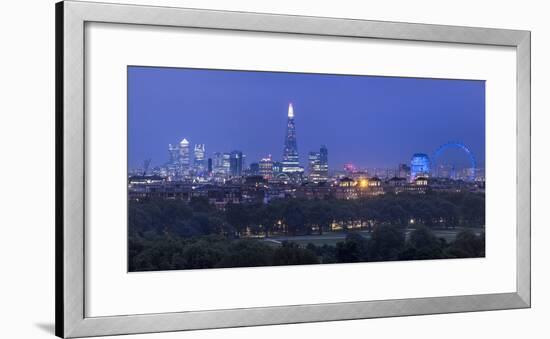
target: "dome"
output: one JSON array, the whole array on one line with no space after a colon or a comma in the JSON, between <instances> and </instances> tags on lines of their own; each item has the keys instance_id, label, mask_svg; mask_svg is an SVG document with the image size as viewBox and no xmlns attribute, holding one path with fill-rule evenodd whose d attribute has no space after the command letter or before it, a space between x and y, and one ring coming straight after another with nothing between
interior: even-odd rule
<instances>
[{"instance_id":1,"label":"dome","mask_svg":"<svg viewBox=\"0 0 550 339\"><path fill-rule=\"evenodd\" d=\"M416 153L412 156L410 166L411 164L411 176L412 178L416 178L418 176L428 176L428 175L430 171L430 161L429 156L423 153Z\"/></svg>"}]
</instances>

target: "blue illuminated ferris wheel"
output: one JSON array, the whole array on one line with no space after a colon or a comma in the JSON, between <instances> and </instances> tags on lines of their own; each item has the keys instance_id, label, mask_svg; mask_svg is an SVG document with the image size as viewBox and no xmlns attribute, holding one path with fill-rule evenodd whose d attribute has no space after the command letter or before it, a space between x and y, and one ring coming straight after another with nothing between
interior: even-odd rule
<instances>
[{"instance_id":1,"label":"blue illuminated ferris wheel","mask_svg":"<svg viewBox=\"0 0 550 339\"><path fill-rule=\"evenodd\" d=\"M434 153L432 158L433 164L433 168L437 171L438 168L439 158L445 151L452 148L459 149L465 152L468 157L470 161L470 165L471 169L468 176L470 181L474 181L477 164L476 159L473 153L466 145L461 142L449 142L440 146Z\"/></svg>"}]
</instances>

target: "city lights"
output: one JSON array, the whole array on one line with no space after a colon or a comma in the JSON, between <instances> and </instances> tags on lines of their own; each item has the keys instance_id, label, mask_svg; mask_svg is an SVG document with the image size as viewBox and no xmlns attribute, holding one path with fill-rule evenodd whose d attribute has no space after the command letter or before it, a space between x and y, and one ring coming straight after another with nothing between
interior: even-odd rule
<instances>
[{"instance_id":1,"label":"city lights","mask_svg":"<svg viewBox=\"0 0 550 339\"><path fill-rule=\"evenodd\" d=\"M297 118L293 105L289 102L287 114L287 121L281 161L274 160L271 153L247 166L245 153L240 150L213 153L209 158L205 143L194 144L191 152L191 141L184 137L178 144L168 144L168 162L163 166L154 168L149 174L147 167L134 172L141 175L129 175L129 197L137 200L148 197L154 197L172 199L190 199L197 196L207 196L210 202L222 210L227 203L236 203L257 202L268 203L274 199L297 197L312 199L322 199L329 197L348 200L376 196L387 193L397 194L401 193L420 194L435 190L452 192L469 191L484 192L484 176L475 175L476 180L458 180L454 177L438 177L439 171L433 171L430 158L425 153L414 153L409 164L399 163L395 169L362 169L351 163L344 164L342 170L329 169L329 155L327 146L321 145L318 151L309 151L307 159L307 171L301 166L298 150L296 126ZM448 143L437 149L435 159L446 149L452 147L465 150L473 160L473 155L467 147L458 143ZM467 174L476 173L476 169L468 169ZM414 219L410 219L409 223L414 224Z\"/></svg>"}]
</instances>

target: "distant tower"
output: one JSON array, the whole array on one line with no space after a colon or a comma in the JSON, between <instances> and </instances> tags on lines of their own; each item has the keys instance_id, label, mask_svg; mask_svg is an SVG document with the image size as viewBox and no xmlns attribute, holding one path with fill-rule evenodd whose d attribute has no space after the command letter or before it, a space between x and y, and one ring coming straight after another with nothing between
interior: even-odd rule
<instances>
[{"instance_id":1,"label":"distant tower","mask_svg":"<svg viewBox=\"0 0 550 339\"><path fill-rule=\"evenodd\" d=\"M233 176L239 176L242 174L243 166L243 155L241 151L232 151L230 155L230 174Z\"/></svg>"},{"instance_id":2,"label":"distant tower","mask_svg":"<svg viewBox=\"0 0 550 339\"><path fill-rule=\"evenodd\" d=\"M308 177L309 181L316 183L319 182L319 177L318 179L320 164L320 154L317 152L311 152L309 153L308 162Z\"/></svg>"},{"instance_id":3,"label":"distant tower","mask_svg":"<svg viewBox=\"0 0 550 339\"><path fill-rule=\"evenodd\" d=\"M283 154L282 171L286 173L299 173L303 172L303 168L300 167L299 160L297 145L296 132L294 118L294 112L292 103L289 103L288 112L288 116L286 133Z\"/></svg>"},{"instance_id":4,"label":"distant tower","mask_svg":"<svg viewBox=\"0 0 550 339\"><path fill-rule=\"evenodd\" d=\"M177 145L168 144L169 160L169 164L171 165L175 165L178 163L178 159L179 149Z\"/></svg>"},{"instance_id":5,"label":"distant tower","mask_svg":"<svg viewBox=\"0 0 550 339\"><path fill-rule=\"evenodd\" d=\"M320 164L319 169L319 181L328 181L328 173L329 169L328 164L328 151L326 146L322 145L320 149L319 156L319 160Z\"/></svg>"},{"instance_id":6,"label":"distant tower","mask_svg":"<svg viewBox=\"0 0 550 339\"><path fill-rule=\"evenodd\" d=\"M185 138L180 142L179 149L179 162L182 169L188 169L190 164L190 155L189 142Z\"/></svg>"},{"instance_id":7,"label":"distant tower","mask_svg":"<svg viewBox=\"0 0 550 339\"><path fill-rule=\"evenodd\" d=\"M207 173L210 174L213 172L213 162L212 158L208 158L207 163Z\"/></svg>"},{"instance_id":8,"label":"distant tower","mask_svg":"<svg viewBox=\"0 0 550 339\"><path fill-rule=\"evenodd\" d=\"M222 164L223 172L225 175L229 175L230 173L230 162L231 154L229 153L223 153L222 156Z\"/></svg>"},{"instance_id":9,"label":"distant tower","mask_svg":"<svg viewBox=\"0 0 550 339\"><path fill-rule=\"evenodd\" d=\"M321 146L321 147L319 152L309 152L309 175L308 177L309 181L316 183L322 182L326 182L328 179L328 151L325 145Z\"/></svg>"},{"instance_id":10,"label":"distant tower","mask_svg":"<svg viewBox=\"0 0 550 339\"><path fill-rule=\"evenodd\" d=\"M267 180L271 180L273 177L273 165L274 167L273 161L271 155L267 155L269 156L261 159L259 163L259 173Z\"/></svg>"},{"instance_id":11,"label":"distant tower","mask_svg":"<svg viewBox=\"0 0 550 339\"><path fill-rule=\"evenodd\" d=\"M203 171L205 168L205 155L206 151L205 148L205 144L196 144L194 148L194 167L199 171Z\"/></svg>"},{"instance_id":12,"label":"distant tower","mask_svg":"<svg viewBox=\"0 0 550 339\"><path fill-rule=\"evenodd\" d=\"M219 152L215 152L213 155L212 161L213 173L216 174L225 174L225 172L223 164L223 154Z\"/></svg>"}]
</instances>

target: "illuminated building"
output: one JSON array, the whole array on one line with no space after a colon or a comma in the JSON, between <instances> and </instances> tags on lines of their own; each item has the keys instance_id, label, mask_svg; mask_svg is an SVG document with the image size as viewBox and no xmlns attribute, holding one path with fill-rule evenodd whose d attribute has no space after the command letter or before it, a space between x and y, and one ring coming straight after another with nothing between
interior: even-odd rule
<instances>
[{"instance_id":1,"label":"illuminated building","mask_svg":"<svg viewBox=\"0 0 550 339\"><path fill-rule=\"evenodd\" d=\"M206 166L205 159L205 155L206 151L205 148L205 144L195 144L194 151L194 166L197 171L202 171L204 170Z\"/></svg>"},{"instance_id":2,"label":"illuminated building","mask_svg":"<svg viewBox=\"0 0 550 339\"><path fill-rule=\"evenodd\" d=\"M418 176L412 181L413 182L408 184L401 187L395 187L395 192L398 193L404 191L408 193L423 194L425 194L428 190L430 188L428 184L428 178L424 176Z\"/></svg>"},{"instance_id":3,"label":"illuminated building","mask_svg":"<svg viewBox=\"0 0 550 339\"><path fill-rule=\"evenodd\" d=\"M365 178L362 177L357 180L358 184L357 184L360 188L365 189L369 187L369 180L366 178Z\"/></svg>"},{"instance_id":4,"label":"illuminated building","mask_svg":"<svg viewBox=\"0 0 550 339\"><path fill-rule=\"evenodd\" d=\"M168 146L169 159L164 170L164 175L168 177L174 177L177 175L179 167L179 149L178 145L174 145L170 144Z\"/></svg>"},{"instance_id":5,"label":"illuminated building","mask_svg":"<svg viewBox=\"0 0 550 339\"><path fill-rule=\"evenodd\" d=\"M296 130L295 126L293 105L289 102L288 113L287 126L284 145L282 167L282 172L290 174L302 173L304 168L300 167L297 146Z\"/></svg>"},{"instance_id":6,"label":"illuminated building","mask_svg":"<svg viewBox=\"0 0 550 339\"><path fill-rule=\"evenodd\" d=\"M223 153L222 156L222 164L223 172L226 176L227 175L230 173L230 162L231 154L229 153Z\"/></svg>"},{"instance_id":7,"label":"illuminated building","mask_svg":"<svg viewBox=\"0 0 550 339\"><path fill-rule=\"evenodd\" d=\"M174 165L178 163L178 157L179 149L177 145L175 145L169 144L168 147L169 156L169 160L168 162L169 164Z\"/></svg>"},{"instance_id":8,"label":"illuminated building","mask_svg":"<svg viewBox=\"0 0 550 339\"><path fill-rule=\"evenodd\" d=\"M190 157L189 142L185 138L180 142L179 147L179 163L182 169L184 170L189 168L190 162Z\"/></svg>"},{"instance_id":9,"label":"illuminated building","mask_svg":"<svg viewBox=\"0 0 550 339\"><path fill-rule=\"evenodd\" d=\"M161 177L157 175L140 175L138 176L131 176L128 180L129 187L132 187L132 185L156 184L157 184L166 182L165 178Z\"/></svg>"},{"instance_id":10,"label":"illuminated building","mask_svg":"<svg viewBox=\"0 0 550 339\"><path fill-rule=\"evenodd\" d=\"M283 164L280 162L273 162L273 174L274 176L278 174L282 173Z\"/></svg>"},{"instance_id":11,"label":"illuminated building","mask_svg":"<svg viewBox=\"0 0 550 339\"><path fill-rule=\"evenodd\" d=\"M420 177L415 178L414 183L415 185L420 186L427 186L428 184L428 178L426 177L422 177L418 176Z\"/></svg>"},{"instance_id":12,"label":"illuminated building","mask_svg":"<svg viewBox=\"0 0 550 339\"><path fill-rule=\"evenodd\" d=\"M355 187L357 183L356 181L348 177L343 177L345 178L340 179L339 183L339 187Z\"/></svg>"},{"instance_id":13,"label":"illuminated building","mask_svg":"<svg viewBox=\"0 0 550 339\"><path fill-rule=\"evenodd\" d=\"M232 176L240 176L242 175L243 167L243 155L241 151L232 151L230 154L230 169L229 171Z\"/></svg>"},{"instance_id":14,"label":"illuminated building","mask_svg":"<svg viewBox=\"0 0 550 339\"><path fill-rule=\"evenodd\" d=\"M213 154L212 165L212 172L215 174L225 174L225 171L223 159L223 154L219 152L217 152Z\"/></svg>"},{"instance_id":15,"label":"illuminated building","mask_svg":"<svg viewBox=\"0 0 550 339\"><path fill-rule=\"evenodd\" d=\"M318 152L309 152L308 163L309 164L308 171L308 177L309 181L316 183L322 182L326 182L328 179L328 152L326 146L321 146L320 151Z\"/></svg>"},{"instance_id":16,"label":"illuminated building","mask_svg":"<svg viewBox=\"0 0 550 339\"><path fill-rule=\"evenodd\" d=\"M329 170L328 163L328 150L326 146L322 145L319 152L320 158L319 177L320 181L327 181L328 179L328 168Z\"/></svg>"},{"instance_id":17,"label":"illuminated building","mask_svg":"<svg viewBox=\"0 0 550 339\"><path fill-rule=\"evenodd\" d=\"M430 170L430 163L429 159L427 155L422 153L415 153L411 159L411 175L410 177L413 181L416 177L421 176L429 176Z\"/></svg>"},{"instance_id":18,"label":"illuminated building","mask_svg":"<svg viewBox=\"0 0 550 339\"><path fill-rule=\"evenodd\" d=\"M259 163L259 173L263 178L267 180L271 180L273 177L273 161L270 154L268 157L264 158L261 159Z\"/></svg>"},{"instance_id":19,"label":"illuminated building","mask_svg":"<svg viewBox=\"0 0 550 339\"><path fill-rule=\"evenodd\" d=\"M311 182L317 183L320 181L319 178L320 158L320 154L317 152L310 152L308 158L308 180Z\"/></svg>"},{"instance_id":20,"label":"illuminated building","mask_svg":"<svg viewBox=\"0 0 550 339\"><path fill-rule=\"evenodd\" d=\"M352 199L356 199L358 196L358 189L356 189L357 182L349 177L343 177L339 182L337 187L335 188L334 195L337 199L343 199L347 200Z\"/></svg>"},{"instance_id":21,"label":"illuminated building","mask_svg":"<svg viewBox=\"0 0 550 339\"><path fill-rule=\"evenodd\" d=\"M359 177L355 182L355 193L351 195L351 192L348 192L347 197L350 198L362 198L374 196L384 194L384 190L381 183L381 180L377 177L368 178L364 177Z\"/></svg>"}]
</instances>

